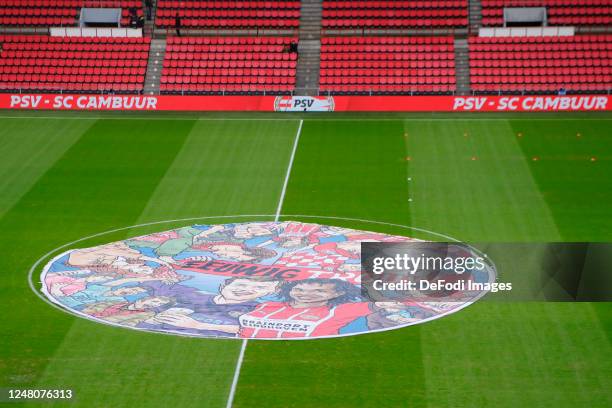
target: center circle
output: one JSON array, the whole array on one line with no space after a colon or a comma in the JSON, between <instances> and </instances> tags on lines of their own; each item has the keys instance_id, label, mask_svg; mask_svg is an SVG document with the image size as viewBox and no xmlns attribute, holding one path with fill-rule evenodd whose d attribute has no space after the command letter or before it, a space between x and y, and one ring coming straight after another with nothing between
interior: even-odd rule
<instances>
[{"instance_id":1,"label":"center circle","mask_svg":"<svg viewBox=\"0 0 612 408\"><path fill-rule=\"evenodd\" d=\"M82 249L74 249L58 255L45 266L41 274L42 292L51 302L72 313L101 323L140 330L198 337L249 339L308 339L345 336L394 329L428 321L453 313L472 303L479 297L464 299L460 302L375 302L363 296L360 290L361 264L361 242L407 242L416 240L408 237L334 226L294 221L263 221L209 225L197 224ZM492 276L483 276L486 282Z\"/></svg>"}]
</instances>

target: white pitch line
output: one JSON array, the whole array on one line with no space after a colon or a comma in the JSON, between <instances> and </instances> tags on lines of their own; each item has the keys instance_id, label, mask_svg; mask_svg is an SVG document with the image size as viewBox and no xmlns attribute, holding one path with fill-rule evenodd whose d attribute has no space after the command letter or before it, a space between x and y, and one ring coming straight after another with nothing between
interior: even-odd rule
<instances>
[{"instance_id":1,"label":"white pitch line","mask_svg":"<svg viewBox=\"0 0 612 408\"><path fill-rule=\"evenodd\" d=\"M296 133L293 146L284 181L281 193L277 207L274 220L275 222L279 220L285 195L291 172L303 124L303 119L301 119ZM246 348L248 343L248 339L243 339L234 374L226 406L226 408L232 408L238 382Z\"/></svg>"},{"instance_id":2,"label":"white pitch line","mask_svg":"<svg viewBox=\"0 0 612 408\"><path fill-rule=\"evenodd\" d=\"M273 221L278 221L281 212L288 183L290 177L291 171L301 132L303 123L303 118L300 122L295 138L285 178L281 193L276 212L275 220Z\"/></svg>"}]
</instances>

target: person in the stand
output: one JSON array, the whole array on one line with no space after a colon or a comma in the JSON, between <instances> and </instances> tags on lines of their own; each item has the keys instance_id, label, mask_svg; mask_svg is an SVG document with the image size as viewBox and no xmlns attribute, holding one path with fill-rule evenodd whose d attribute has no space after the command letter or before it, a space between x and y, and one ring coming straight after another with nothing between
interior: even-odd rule
<instances>
[{"instance_id":1,"label":"person in the stand","mask_svg":"<svg viewBox=\"0 0 612 408\"><path fill-rule=\"evenodd\" d=\"M152 0L145 0L146 16L147 20L151 20L152 18L152 11L153 5Z\"/></svg>"},{"instance_id":2,"label":"person in the stand","mask_svg":"<svg viewBox=\"0 0 612 408\"><path fill-rule=\"evenodd\" d=\"M177 35L178 36L180 37L181 35L181 19L178 13L175 16L175 27Z\"/></svg>"},{"instance_id":3,"label":"person in the stand","mask_svg":"<svg viewBox=\"0 0 612 408\"><path fill-rule=\"evenodd\" d=\"M129 23L131 28L136 28L138 24L138 19L137 12L135 7L130 7L129 10Z\"/></svg>"},{"instance_id":4,"label":"person in the stand","mask_svg":"<svg viewBox=\"0 0 612 408\"><path fill-rule=\"evenodd\" d=\"M292 53L298 53L298 45L295 41L291 41L289 45L289 52Z\"/></svg>"},{"instance_id":5,"label":"person in the stand","mask_svg":"<svg viewBox=\"0 0 612 408\"><path fill-rule=\"evenodd\" d=\"M144 28L145 23L145 19L144 16L140 15L137 20L137 27L140 28Z\"/></svg>"}]
</instances>

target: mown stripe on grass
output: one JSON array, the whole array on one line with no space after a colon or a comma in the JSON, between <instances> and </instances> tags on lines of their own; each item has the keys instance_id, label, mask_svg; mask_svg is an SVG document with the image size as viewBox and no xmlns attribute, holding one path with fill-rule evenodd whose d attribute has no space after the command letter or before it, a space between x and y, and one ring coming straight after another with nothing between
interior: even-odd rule
<instances>
[{"instance_id":1,"label":"mown stripe on grass","mask_svg":"<svg viewBox=\"0 0 612 408\"><path fill-rule=\"evenodd\" d=\"M571 242L608 241L612 238L612 217L610 217L610 201L611 197L610 178L612 174L612 143L609 121L583 121L577 120L560 122L552 120L545 122L530 122L510 121L514 135L527 160L533 177L557 224L563 240Z\"/></svg>"},{"instance_id":2,"label":"mown stripe on grass","mask_svg":"<svg viewBox=\"0 0 612 408\"><path fill-rule=\"evenodd\" d=\"M38 257L59 245L99 231L134 223L163 175L179 150L193 123L102 120L93 124L5 215L0 222L0 245L3 249L3 255L0 259L0 268L3 272L1 290L4 311L0 324L4 333L0 341L1 383L11 386L25 387L34 385L76 319L41 302L30 290L27 281L27 270ZM57 385L70 386L57 377Z\"/></svg>"},{"instance_id":3,"label":"mown stripe on grass","mask_svg":"<svg viewBox=\"0 0 612 408\"><path fill-rule=\"evenodd\" d=\"M428 405L432 407L511 406L604 406L609 404L608 388L610 347L594 313L587 304L555 303L494 303L485 299L461 312L422 326L423 352L425 363ZM561 239L556 220L531 171L529 159L520 148L516 130L508 124L497 122L472 122L452 125L433 123L426 128L411 124L407 126L415 136L408 145L415 152L411 167L416 182L411 211L414 222L466 240L487 241L555 241ZM520 283L521 259L517 259L517 269L502 274L501 281ZM569 206L570 202L561 202L560 206Z\"/></svg>"},{"instance_id":4,"label":"mown stripe on grass","mask_svg":"<svg viewBox=\"0 0 612 408\"><path fill-rule=\"evenodd\" d=\"M79 319L72 325L36 387L43 388L56 385L59 377L65 384L72 384L78 397L78 406L88 407L153 406L220 407L225 405L240 345L239 341L196 339L135 332L125 329L107 327ZM298 122L199 122L195 124L185 142L157 186L136 223L210 215L252 213L272 214L277 203L291 149L291 144ZM138 228L123 233L127 236L143 233ZM102 387L92 387L101 378L106 378ZM157 231L169 229L168 225L153 226ZM192 222L212 222L206 220Z\"/></svg>"},{"instance_id":5,"label":"mown stripe on grass","mask_svg":"<svg viewBox=\"0 0 612 408\"><path fill-rule=\"evenodd\" d=\"M48 120L34 121L27 119L16 119L10 120L0 118L0 155L1 159L0 164L0 214L0 219L36 182L82 135L95 121Z\"/></svg>"},{"instance_id":6,"label":"mown stripe on grass","mask_svg":"<svg viewBox=\"0 0 612 408\"><path fill-rule=\"evenodd\" d=\"M234 407L370 407L425 406L420 328L410 328L401 336L384 334L295 342L250 342L245 358ZM307 214L358 218L409 224L407 177L407 163L404 156L405 147L401 122L313 122L305 120L283 208L285 214ZM366 228L381 230L381 226L367 223ZM350 222L341 222L345 226L352 226Z\"/></svg>"}]
</instances>

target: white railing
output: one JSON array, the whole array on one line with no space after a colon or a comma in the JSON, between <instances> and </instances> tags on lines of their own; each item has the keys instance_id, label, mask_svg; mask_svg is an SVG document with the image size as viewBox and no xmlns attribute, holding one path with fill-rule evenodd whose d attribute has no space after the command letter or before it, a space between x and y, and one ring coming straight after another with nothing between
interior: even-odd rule
<instances>
[{"instance_id":1,"label":"white railing","mask_svg":"<svg viewBox=\"0 0 612 408\"><path fill-rule=\"evenodd\" d=\"M143 37L143 30L140 28L105 28L83 27L50 27L50 36L75 37Z\"/></svg>"},{"instance_id":2,"label":"white railing","mask_svg":"<svg viewBox=\"0 0 612 408\"><path fill-rule=\"evenodd\" d=\"M479 29L479 37L520 37L531 36L535 37L542 36L573 36L575 33L575 27L571 26L560 26L556 27L512 27L508 28L504 27L483 27Z\"/></svg>"}]
</instances>

